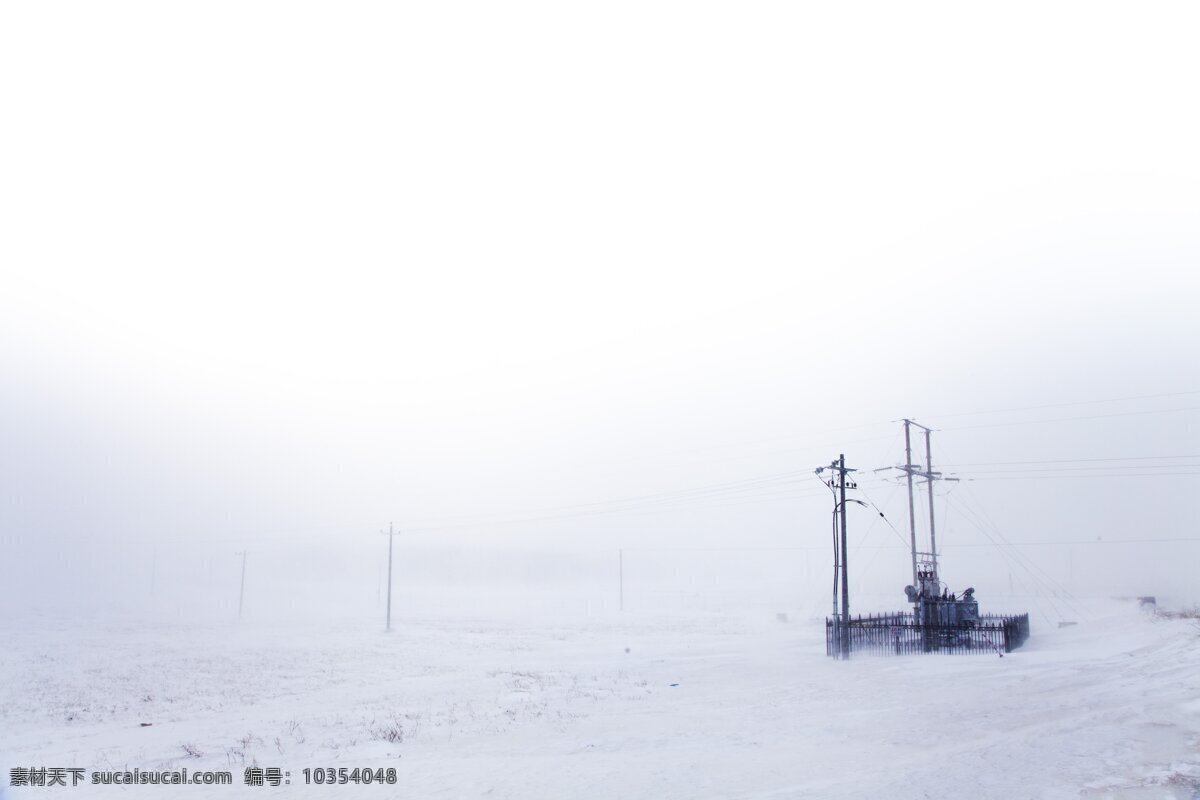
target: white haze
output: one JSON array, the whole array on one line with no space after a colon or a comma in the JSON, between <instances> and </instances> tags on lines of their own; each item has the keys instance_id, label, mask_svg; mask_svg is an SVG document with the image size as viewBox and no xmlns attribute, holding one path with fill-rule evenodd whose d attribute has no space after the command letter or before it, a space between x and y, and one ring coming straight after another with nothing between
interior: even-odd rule
<instances>
[{"instance_id":1,"label":"white haze","mask_svg":"<svg viewBox=\"0 0 1200 800\"><path fill-rule=\"evenodd\" d=\"M388 523L397 525L396 587L404 613L543 609L583 615L616 608L619 552L624 551L628 607L823 611L829 592L829 496L808 473L839 455L866 471L902 462L899 417L934 426L934 462L970 481L938 486L939 539L952 586L975 585L984 604L1018 610L1060 595L1160 594L1191 604L1200 550L1194 499L1200 456L1197 336L1200 112L1195 8L1187 4L826 5L786 3L258 3L9 4L0 13L0 216L0 560L0 597L11 614L54 608L232 618L237 612L242 550L247 552L246 616L345 614L380 619ZM904 490L863 481L899 534L867 509L851 510L852 578L867 610L901 607L908 570ZM795 471L806 473L776 493L722 492L632 508L608 502ZM997 472L999 462L1192 456L1127 463L1121 477ZM989 544L989 523L1038 565L1031 572Z\"/></svg>"}]
</instances>

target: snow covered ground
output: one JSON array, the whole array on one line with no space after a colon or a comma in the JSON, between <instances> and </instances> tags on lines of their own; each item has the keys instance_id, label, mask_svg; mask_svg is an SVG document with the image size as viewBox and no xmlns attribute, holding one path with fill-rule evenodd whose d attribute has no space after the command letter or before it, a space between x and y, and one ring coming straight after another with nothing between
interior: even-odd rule
<instances>
[{"instance_id":1,"label":"snow covered ground","mask_svg":"<svg viewBox=\"0 0 1200 800\"><path fill-rule=\"evenodd\" d=\"M1094 604L1086 622L1060 630L1035 618L1033 636L1023 649L1007 656L865 657L843 664L825 658L821 622L708 614L568 616L538 620L399 617L388 636L373 622L271 627L260 625L6 620L0 641L0 761L8 784L10 767L82 767L88 770L156 769L231 770L234 786L9 788L6 797L272 797L721 798L1191 798L1200 795L1200 632L1190 621L1148 618L1127 603ZM305 767L395 767L396 785L305 786ZM243 770L250 765L290 771L289 786L243 787Z\"/></svg>"}]
</instances>

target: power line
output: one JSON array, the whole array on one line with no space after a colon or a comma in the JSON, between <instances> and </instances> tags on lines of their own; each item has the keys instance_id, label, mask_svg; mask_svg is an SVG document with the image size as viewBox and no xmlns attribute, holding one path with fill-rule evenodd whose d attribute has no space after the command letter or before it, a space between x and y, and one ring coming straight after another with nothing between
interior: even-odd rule
<instances>
[{"instance_id":1,"label":"power line","mask_svg":"<svg viewBox=\"0 0 1200 800\"><path fill-rule=\"evenodd\" d=\"M674 500L694 496L730 492L778 483L785 483L809 474L807 470L793 470L784 472L686 488L591 502L522 509L494 514L468 515L436 518L431 521L476 520L484 520L521 515L540 514L561 511L581 510L606 506L625 506Z\"/></svg>"},{"instance_id":2,"label":"power line","mask_svg":"<svg viewBox=\"0 0 1200 800\"><path fill-rule=\"evenodd\" d=\"M692 453L709 451L756 444L764 444L807 436L818 436L827 434L883 426L891 423L885 422L875 422L858 425L827 429L816 431L800 432L775 436L696 448L673 452L680 453ZM826 445L814 445L813 449Z\"/></svg>"},{"instance_id":3,"label":"power line","mask_svg":"<svg viewBox=\"0 0 1200 800\"><path fill-rule=\"evenodd\" d=\"M982 462L969 462L946 464L942 464L943 467L983 466L993 466L1035 464L1078 463L1086 463L1116 461L1162 460L1175 459L1200 458L1200 454L1192 454L1190 455L1147 456L1094 458L1082 459L1062 459L1019 461Z\"/></svg>"},{"instance_id":4,"label":"power line","mask_svg":"<svg viewBox=\"0 0 1200 800\"><path fill-rule=\"evenodd\" d=\"M869 497L864 489L860 485L859 490L877 512L891 530L905 547L909 547L909 543L904 537L895 527L885 515L882 509ZM900 484L896 484L892 493L885 502L885 506L890 505L891 501L900 488Z\"/></svg>"},{"instance_id":5,"label":"power line","mask_svg":"<svg viewBox=\"0 0 1200 800\"><path fill-rule=\"evenodd\" d=\"M1053 480L1086 479L1133 478L1189 477L1200 476L1200 470L1191 472L1137 473L1119 473L1082 475L1062 474L1028 475L988 475L978 478L964 478L972 482L983 481L981 482L1008 480Z\"/></svg>"},{"instance_id":6,"label":"power line","mask_svg":"<svg viewBox=\"0 0 1200 800\"><path fill-rule=\"evenodd\" d=\"M1048 467L1027 467L1015 469L972 470L969 474L1039 473L1060 473L1084 471L1092 472L1117 470L1180 469L1193 469L1200 468L1200 464L1164 464L1160 465L1132 464L1116 464L1108 466L1070 466Z\"/></svg>"},{"instance_id":7,"label":"power line","mask_svg":"<svg viewBox=\"0 0 1200 800\"><path fill-rule=\"evenodd\" d=\"M1200 537L1176 537L1174 538L1123 539L1071 540L1035 540L1009 543L1014 546L1079 545L1139 544L1156 543L1200 542ZM988 547L993 545L981 543L950 544L949 547L956 548Z\"/></svg>"},{"instance_id":8,"label":"power line","mask_svg":"<svg viewBox=\"0 0 1200 800\"><path fill-rule=\"evenodd\" d=\"M1095 400L1089 400L992 410L933 415L940 419L1001 413L1009 413L1023 411L1099 404L1171 397L1187 396L1200 394L1200 390L1133 396Z\"/></svg>"},{"instance_id":9,"label":"power line","mask_svg":"<svg viewBox=\"0 0 1200 800\"><path fill-rule=\"evenodd\" d=\"M860 486L859 490L878 513L880 519L881 517L887 525L900 540L906 550L909 543L905 541L903 535L895 528L879 506L877 506ZM875 547L872 555L862 569L865 572L873 565L880 552L888 548L879 547ZM893 487L893 491L885 502L884 506L888 507L901 487L898 484ZM856 550L857 552L862 550L865 543L865 535L864 539ZM874 528L875 521L868 531Z\"/></svg>"},{"instance_id":10,"label":"power line","mask_svg":"<svg viewBox=\"0 0 1200 800\"><path fill-rule=\"evenodd\" d=\"M1069 597L1070 593L1041 568L1037 562L1029 558L1007 539L987 514L969 486L964 495L959 496L960 502L956 501L955 508L964 511L963 518L973 525L996 546L996 551L1012 565L1014 563L1023 569L1034 582L1035 586L1039 584L1051 589L1050 595L1057 599L1059 591ZM1079 611L1064 599L1062 601L1076 616L1080 616ZM1055 601L1047 597L1048 602L1054 605ZM991 528L990 534L987 527Z\"/></svg>"},{"instance_id":11,"label":"power line","mask_svg":"<svg viewBox=\"0 0 1200 800\"><path fill-rule=\"evenodd\" d=\"M796 491L804 471L796 470L692 487L589 502L490 514L427 518L427 525L406 525L406 529L426 532L539 523L593 516L636 515L682 509L718 508L733 505L808 498L814 495ZM970 467L1011 466L1023 468L1010 470L980 470L972 480L1058 480L1076 478L1194 477L1200 474L1200 464L1140 464L1127 462L1200 458L1197 454L1079 459L1054 459L1023 461L969 462L943 465ZM1196 395L1200 390L1135 396L942 415L950 417ZM956 430L1101 419L1122 416L1193 411L1199 407L1188 407L968 426L949 429ZM361 523L274 529L268 532L282 534L286 531L307 531L350 532L365 526ZM1080 464L1111 462L1111 467L1063 467L1056 469L1037 469L1035 465ZM874 482L879 485L892 484L889 480L864 476L859 481L860 487ZM862 442L876 442L894 439L897 434L856 440ZM833 429L828 432L872 427L883 423L869 423L864 425ZM236 531L229 531L223 541L239 541ZM1100 474L1076 474L1092 470ZM790 448L779 452L811 448Z\"/></svg>"},{"instance_id":12,"label":"power line","mask_svg":"<svg viewBox=\"0 0 1200 800\"><path fill-rule=\"evenodd\" d=\"M985 527L978 526L980 531L988 538L994 541L997 539L1009 548L1011 554L1023 567L1035 581L1039 581L1051 588L1053 596L1058 598L1060 593L1070 599L1071 594L1039 565L1036 561L1028 557L1007 539L985 510L969 485L961 498L963 507L974 515L976 513L991 530L994 536L990 535ZM1077 616L1084 616L1065 599L1059 598ZM1004 549L999 550L1004 555ZM1041 578L1037 578L1040 572Z\"/></svg>"},{"instance_id":13,"label":"power line","mask_svg":"<svg viewBox=\"0 0 1200 800\"><path fill-rule=\"evenodd\" d=\"M1052 588L1047 586L1024 560L1021 553L1013 547L1011 553L991 534L987 531L980 520L972 518L974 512L964 506L960 509L955 503L955 510L959 512L961 517L974 527L987 538L991 546L1008 565L1010 572L1015 569L1019 574L1024 573L1031 584L1033 589L1050 603L1055 613L1062 617L1062 613L1054 597L1056 593Z\"/></svg>"},{"instance_id":14,"label":"power line","mask_svg":"<svg viewBox=\"0 0 1200 800\"><path fill-rule=\"evenodd\" d=\"M656 501L614 506L610 508L597 508L569 513L540 515L520 518L483 520L476 522L436 526L409 526L407 530L425 532L473 529L536 523L593 517L631 515L694 508L716 508L724 505L694 505L737 496L738 492L724 491L684 497L663 498ZM777 497L764 493L748 503L766 499L799 499L816 495L810 494L795 494L790 491ZM745 487L761 491L763 487Z\"/></svg>"},{"instance_id":15,"label":"power line","mask_svg":"<svg viewBox=\"0 0 1200 800\"><path fill-rule=\"evenodd\" d=\"M1118 417L1167 413L1175 413L1200 410L1200 406L1179 408L1124 412L1108 414L1070 417L1002 423L993 423L940 429L946 431L953 431L1017 426L1024 425L1113 418Z\"/></svg>"}]
</instances>

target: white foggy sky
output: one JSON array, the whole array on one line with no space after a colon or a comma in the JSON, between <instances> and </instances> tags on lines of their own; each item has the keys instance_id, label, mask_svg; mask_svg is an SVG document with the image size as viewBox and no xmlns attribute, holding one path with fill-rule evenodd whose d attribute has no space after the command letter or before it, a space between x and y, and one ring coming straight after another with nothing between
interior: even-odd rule
<instances>
[{"instance_id":1,"label":"white foggy sky","mask_svg":"<svg viewBox=\"0 0 1200 800\"><path fill-rule=\"evenodd\" d=\"M1200 406L1200 395L954 419L956 413L1200 390L1195 362L1198 198L1197 13L1189 4L936 4L656 3L362 3L10 4L0 13L0 107L4 107L0 319L6 536L37 540L247 539L301 529L309 534L597 501L809 468L843 451L866 469L899 461L892 420L910 414L939 428L948 453L961 462L1199 453L1193 411L954 432L955 426ZM978 485L1011 539L1113 536L1141 525L1180 536L1195 534L1194 477ZM441 532L452 541L604 546L643 540L666 543L825 541L827 504L823 498L620 519Z\"/></svg>"}]
</instances>

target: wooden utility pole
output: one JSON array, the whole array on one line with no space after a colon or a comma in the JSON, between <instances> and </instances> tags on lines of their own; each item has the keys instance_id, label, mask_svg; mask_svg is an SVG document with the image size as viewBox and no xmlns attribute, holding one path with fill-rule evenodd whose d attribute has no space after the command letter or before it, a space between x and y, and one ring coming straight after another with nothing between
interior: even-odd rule
<instances>
[{"instance_id":1,"label":"wooden utility pole","mask_svg":"<svg viewBox=\"0 0 1200 800\"><path fill-rule=\"evenodd\" d=\"M624 610L624 591L623 568L623 549L619 549L619 610L623 612Z\"/></svg>"},{"instance_id":2,"label":"wooden utility pole","mask_svg":"<svg viewBox=\"0 0 1200 800\"><path fill-rule=\"evenodd\" d=\"M391 612L392 590L393 548L393 540L396 532L392 523L389 523L389 528L386 533L389 542L388 553L387 588L386 617L386 623L385 632L391 632Z\"/></svg>"},{"instance_id":3,"label":"wooden utility pole","mask_svg":"<svg viewBox=\"0 0 1200 800\"><path fill-rule=\"evenodd\" d=\"M836 478L831 479L826 483L834 492L835 499L834 514L834 523L836 527L840 521L840 534L835 536L835 603L838 596L837 588L840 588L840 611L835 609L834 621L835 625L834 638L835 655L843 659L849 659L851 642L850 631L848 576L848 543L846 505L846 488L856 488L855 484L847 481L847 474L858 470L845 467L844 454L840 454L839 459L828 466L816 469L818 475L827 468L836 474ZM851 500L849 502L861 503L861 501Z\"/></svg>"},{"instance_id":4,"label":"wooden utility pole","mask_svg":"<svg viewBox=\"0 0 1200 800\"><path fill-rule=\"evenodd\" d=\"M245 582L247 551L242 551L236 555L242 555L241 575L238 613L239 621L243 615Z\"/></svg>"},{"instance_id":5,"label":"wooden utility pole","mask_svg":"<svg viewBox=\"0 0 1200 800\"><path fill-rule=\"evenodd\" d=\"M848 549L846 495L846 470L844 462L844 454L840 454L838 464L840 499L840 509L842 569L841 568L842 632L842 659L848 659L850 648L850 626L848 580Z\"/></svg>"}]
</instances>

